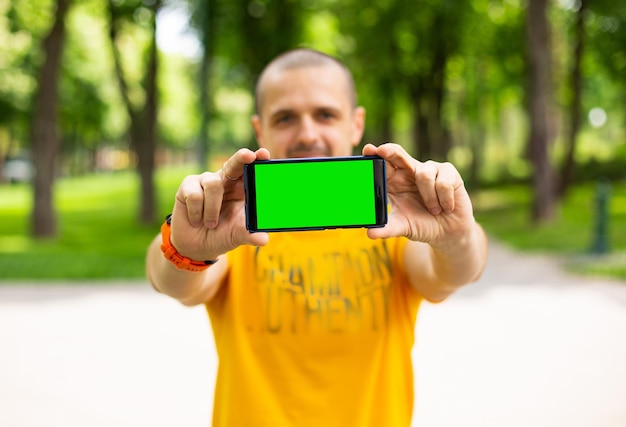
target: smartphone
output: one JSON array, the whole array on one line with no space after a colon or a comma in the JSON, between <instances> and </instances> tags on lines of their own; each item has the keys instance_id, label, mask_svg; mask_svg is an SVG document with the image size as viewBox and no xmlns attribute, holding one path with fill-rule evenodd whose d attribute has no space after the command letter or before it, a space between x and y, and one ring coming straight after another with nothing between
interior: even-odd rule
<instances>
[{"instance_id":1,"label":"smartphone","mask_svg":"<svg viewBox=\"0 0 626 427\"><path fill-rule=\"evenodd\" d=\"M246 229L252 232L300 231L336 228L371 228L385 226L388 216L385 160L377 156L351 156L346 157L312 158L257 161L244 167Z\"/></svg>"}]
</instances>

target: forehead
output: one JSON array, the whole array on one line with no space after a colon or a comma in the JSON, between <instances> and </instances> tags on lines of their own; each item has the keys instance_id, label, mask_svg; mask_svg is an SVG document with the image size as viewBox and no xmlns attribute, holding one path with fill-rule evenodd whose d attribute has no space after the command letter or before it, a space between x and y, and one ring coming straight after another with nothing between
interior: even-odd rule
<instances>
[{"instance_id":1,"label":"forehead","mask_svg":"<svg viewBox=\"0 0 626 427\"><path fill-rule=\"evenodd\" d=\"M269 70L263 76L259 83L258 92L259 113L263 115L270 114L275 111L305 108L321 108L350 109L351 103L348 80L343 70L339 67L331 64L291 68L277 68Z\"/></svg>"}]
</instances>

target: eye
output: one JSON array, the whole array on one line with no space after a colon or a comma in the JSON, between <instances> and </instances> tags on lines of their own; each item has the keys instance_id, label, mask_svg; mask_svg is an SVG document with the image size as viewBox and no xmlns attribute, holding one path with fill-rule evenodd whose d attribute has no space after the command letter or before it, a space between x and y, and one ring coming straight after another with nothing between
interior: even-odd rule
<instances>
[{"instance_id":1,"label":"eye","mask_svg":"<svg viewBox=\"0 0 626 427\"><path fill-rule=\"evenodd\" d=\"M321 120L325 121L333 119L336 117L336 113L335 115L332 111L325 110L323 110L318 113L318 118Z\"/></svg>"},{"instance_id":2,"label":"eye","mask_svg":"<svg viewBox=\"0 0 626 427\"><path fill-rule=\"evenodd\" d=\"M293 116L294 115L285 113L286 114L281 114L276 116L274 119L274 123L277 124L286 124L293 120Z\"/></svg>"}]
</instances>

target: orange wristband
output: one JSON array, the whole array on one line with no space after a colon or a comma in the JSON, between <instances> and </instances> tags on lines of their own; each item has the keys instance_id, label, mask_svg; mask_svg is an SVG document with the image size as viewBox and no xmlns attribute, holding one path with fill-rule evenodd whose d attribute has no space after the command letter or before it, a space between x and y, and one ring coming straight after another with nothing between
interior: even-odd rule
<instances>
[{"instance_id":1,"label":"orange wristband","mask_svg":"<svg viewBox=\"0 0 626 427\"><path fill-rule=\"evenodd\" d=\"M177 251L171 243L170 239L171 229L171 214L169 214L161 227L162 240L161 249L165 257L179 269L192 272L201 272L217 262L216 260L195 261L181 255Z\"/></svg>"}]
</instances>

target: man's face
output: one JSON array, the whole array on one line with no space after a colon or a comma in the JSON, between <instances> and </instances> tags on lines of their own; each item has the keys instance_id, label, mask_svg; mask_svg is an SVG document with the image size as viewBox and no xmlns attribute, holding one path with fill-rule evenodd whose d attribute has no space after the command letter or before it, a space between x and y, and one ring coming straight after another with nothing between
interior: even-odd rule
<instances>
[{"instance_id":1,"label":"man's face","mask_svg":"<svg viewBox=\"0 0 626 427\"><path fill-rule=\"evenodd\" d=\"M259 115L253 117L252 121L259 145L269 150L273 158L348 156L359 143L363 133L365 111L361 108L353 108L350 101L346 78L341 68L330 65L305 67L283 70L272 70L264 76L262 82Z\"/></svg>"}]
</instances>

